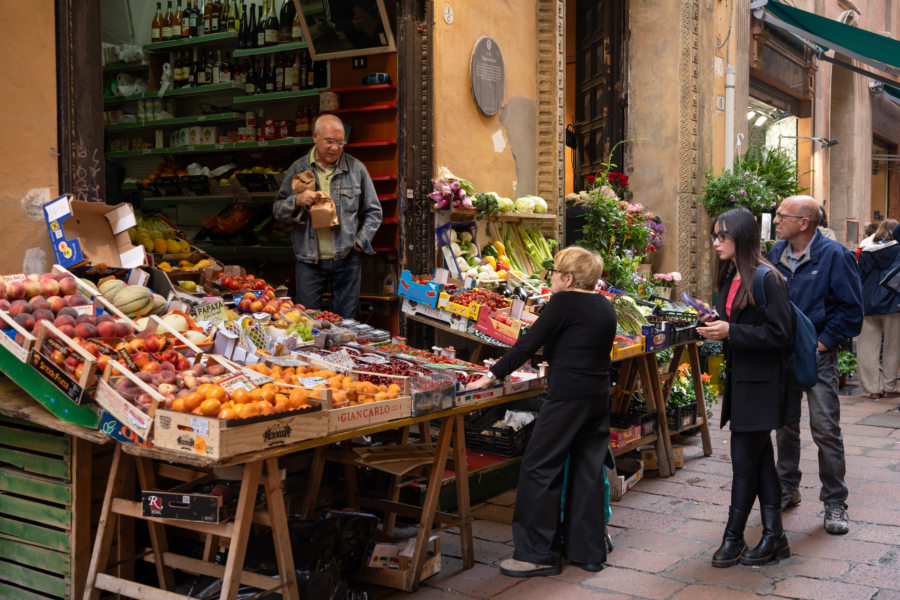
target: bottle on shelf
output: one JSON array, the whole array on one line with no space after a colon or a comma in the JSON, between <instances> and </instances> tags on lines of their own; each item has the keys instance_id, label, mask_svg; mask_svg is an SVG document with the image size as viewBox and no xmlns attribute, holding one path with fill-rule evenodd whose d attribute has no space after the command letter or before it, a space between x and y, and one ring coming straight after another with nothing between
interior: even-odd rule
<instances>
[{"instance_id":1,"label":"bottle on shelf","mask_svg":"<svg viewBox=\"0 0 900 600\"><path fill-rule=\"evenodd\" d=\"M283 91L289 91L293 89L293 69L289 55L287 56L282 55L283 62L282 63Z\"/></svg>"},{"instance_id":2,"label":"bottle on shelf","mask_svg":"<svg viewBox=\"0 0 900 600\"><path fill-rule=\"evenodd\" d=\"M172 11L172 2L169 0L167 3L167 9L162 21L161 36L162 41L167 41L172 39L172 22L173 18Z\"/></svg>"},{"instance_id":3,"label":"bottle on shelf","mask_svg":"<svg viewBox=\"0 0 900 600\"><path fill-rule=\"evenodd\" d=\"M291 26L291 41L296 42L303 42L303 36L302 23L299 11L294 10L294 15Z\"/></svg>"},{"instance_id":4,"label":"bottle on shelf","mask_svg":"<svg viewBox=\"0 0 900 600\"><path fill-rule=\"evenodd\" d=\"M212 33L218 33L222 31L221 25L222 23L222 15L221 13L222 7L221 3L217 0L212 0L211 21Z\"/></svg>"},{"instance_id":5,"label":"bottle on shelf","mask_svg":"<svg viewBox=\"0 0 900 600\"><path fill-rule=\"evenodd\" d=\"M190 0L186 0L185 7L181 13L181 38L189 38L191 34L190 26L191 4ZM180 8L181 0L179 0L179 10Z\"/></svg>"},{"instance_id":6,"label":"bottle on shelf","mask_svg":"<svg viewBox=\"0 0 900 600\"><path fill-rule=\"evenodd\" d=\"M239 5L238 0L234 0L233 4L235 9L235 23L234 32L241 32L241 26L244 20L245 16L244 8L244 4L243 0L241 0Z\"/></svg>"},{"instance_id":7,"label":"bottle on shelf","mask_svg":"<svg viewBox=\"0 0 900 600\"><path fill-rule=\"evenodd\" d=\"M307 89L308 68L309 64L307 60L308 54L305 50L298 54L302 54L302 58L300 63L299 84L299 89L303 90Z\"/></svg>"},{"instance_id":8,"label":"bottle on shelf","mask_svg":"<svg viewBox=\"0 0 900 600\"><path fill-rule=\"evenodd\" d=\"M293 91L298 91L300 88L300 54L301 53L297 52L293 63L291 67L291 85L290 89Z\"/></svg>"},{"instance_id":9,"label":"bottle on shelf","mask_svg":"<svg viewBox=\"0 0 900 600\"><path fill-rule=\"evenodd\" d=\"M199 85L199 66L197 54L197 50L195 47L193 50L193 59L190 63L190 66L188 80L188 84L191 88Z\"/></svg>"},{"instance_id":10,"label":"bottle on shelf","mask_svg":"<svg viewBox=\"0 0 900 600\"><path fill-rule=\"evenodd\" d=\"M245 88L245 94L250 95L256 94L257 90L256 85L257 83L257 79L253 61L250 60L246 71Z\"/></svg>"},{"instance_id":11,"label":"bottle on shelf","mask_svg":"<svg viewBox=\"0 0 900 600\"><path fill-rule=\"evenodd\" d=\"M228 52L226 50L222 64L220 70L220 82L224 83L228 83L233 81L232 70L231 64Z\"/></svg>"},{"instance_id":12,"label":"bottle on shelf","mask_svg":"<svg viewBox=\"0 0 900 600\"><path fill-rule=\"evenodd\" d=\"M307 79L305 87L307 89L311 89L315 88L315 64L312 60L309 52L307 52L306 55L308 63L307 70Z\"/></svg>"},{"instance_id":13,"label":"bottle on shelf","mask_svg":"<svg viewBox=\"0 0 900 600\"><path fill-rule=\"evenodd\" d=\"M190 10L188 19L189 33L189 37L196 37L199 35L198 22L199 11L198 0L193 0L193 1L188 10Z\"/></svg>"},{"instance_id":14,"label":"bottle on shelf","mask_svg":"<svg viewBox=\"0 0 900 600\"><path fill-rule=\"evenodd\" d=\"M237 17L236 0L232 0L234 1L227 2L228 6L227 17L227 31L232 32L236 32L237 30L236 25L237 21Z\"/></svg>"},{"instance_id":15,"label":"bottle on shelf","mask_svg":"<svg viewBox=\"0 0 900 600\"><path fill-rule=\"evenodd\" d=\"M189 59L189 55L187 49L182 53L180 53L180 59L181 71L179 87L186 87L190 86L190 69L191 63Z\"/></svg>"},{"instance_id":16,"label":"bottle on shelf","mask_svg":"<svg viewBox=\"0 0 900 600\"><path fill-rule=\"evenodd\" d=\"M265 11L266 1L264 0L263 4L260 8L256 25L256 47L265 47Z\"/></svg>"},{"instance_id":17,"label":"bottle on shelf","mask_svg":"<svg viewBox=\"0 0 900 600\"><path fill-rule=\"evenodd\" d=\"M245 62L239 64L235 63L234 76L234 81L237 86L245 86L247 78L247 66Z\"/></svg>"},{"instance_id":18,"label":"bottle on shelf","mask_svg":"<svg viewBox=\"0 0 900 600\"><path fill-rule=\"evenodd\" d=\"M217 50L216 60L215 61L212 68L212 78L211 80L213 84L217 84L222 82L221 77L222 67L222 63L221 50Z\"/></svg>"},{"instance_id":19,"label":"bottle on shelf","mask_svg":"<svg viewBox=\"0 0 900 600\"><path fill-rule=\"evenodd\" d=\"M161 2L157 2L157 8L156 13L151 23L151 42L154 43L162 41L163 16L161 10Z\"/></svg>"},{"instance_id":20,"label":"bottle on shelf","mask_svg":"<svg viewBox=\"0 0 900 600\"><path fill-rule=\"evenodd\" d=\"M213 80L212 76L213 72L214 60L213 55L211 49L205 56L203 63L204 64L205 76L206 84L212 84Z\"/></svg>"},{"instance_id":21,"label":"bottle on shelf","mask_svg":"<svg viewBox=\"0 0 900 600\"><path fill-rule=\"evenodd\" d=\"M296 10L292 0L284 0L280 11L279 20L279 43L292 42L292 25L296 12Z\"/></svg>"},{"instance_id":22,"label":"bottle on shelf","mask_svg":"<svg viewBox=\"0 0 900 600\"><path fill-rule=\"evenodd\" d=\"M197 86L207 85L210 81L207 78L207 67L205 58L205 54L201 51L198 56L195 53L195 57L197 64Z\"/></svg>"},{"instance_id":23,"label":"bottle on shelf","mask_svg":"<svg viewBox=\"0 0 900 600\"><path fill-rule=\"evenodd\" d=\"M172 21L170 27L170 33L171 39L180 39L182 36L182 17L181 0L177 0L176 8L173 12Z\"/></svg>"},{"instance_id":24,"label":"bottle on shelf","mask_svg":"<svg viewBox=\"0 0 900 600\"><path fill-rule=\"evenodd\" d=\"M265 69L265 59L263 59L264 70L267 70L265 81L265 93L271 93L277 91L276 86L276 69L274 60L274 56L270 56L270 65L268 70Z\"/></svg>"},{"instance_id":25,"label":"bottle on shelf","mask_svg":"<svg viewBox=\"0 0 900 600\"><path fill-rule=\"evenodd\" d=\"M177 89L180 87L181 71L180 52L176 51L170 53L170 63L172 70L172 88Z\"/></svg>"},{"instance_id":26,"label":"bottle on shelf","mask_svg":"<svg viewBox=\"0 0 900 600\"><path fill-rule=\"evenodd\" d=\"M212 0L206 0L203 13L203 35L213 33L212 28L212 7L213 3Z\"/></svg>"},{"instance_id":27,"label":"bottle on shelf","mask_svg":"<svg viewBox=\"0 0 900 600\"><path fill-rule=\"evenodd\" d=\"M265 30L265 46L273 46L279 44L279 22L274 9L274 0L269 0L269 7L266 15Z\"/></svg>"},{"instance_id":28,"label":"bottle on shelf","mask_svg":"<svg viewBox=\"0 0 900 600\"><path fill-rule=\"evenodd\" d=\"M256 7L254 3L251 3L249 17L246 30L245 48L257 48L257 30Z\"/></svg>"},{"instance_id":29,"label":"bottle on shelf","mask_svg":"<svg viewBox=\"0 0 900 600\"><path fill-rule=\"evenodd\" d=\"M238 46L242 49L246 47L246 42L247 30L246 32L247 22L246 7L245 5L241 7L242 11L238 32Z\"/></svg>"}]
</instances>

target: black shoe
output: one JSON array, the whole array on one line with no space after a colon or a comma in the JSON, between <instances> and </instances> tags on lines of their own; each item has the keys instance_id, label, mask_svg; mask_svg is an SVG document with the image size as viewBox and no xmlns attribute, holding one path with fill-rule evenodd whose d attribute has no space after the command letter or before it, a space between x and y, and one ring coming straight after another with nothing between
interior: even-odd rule
<instances>
[{"instance_id":1,"label":"black shoe","mask_svg":"<svg viewBox=\"0 0 900 600\"><path fill-rule=\"evenodd\" d=\"M782 492L780 510L784 511L800 504L801 500L801 495L798 489L794 489L792 490L786 490Z\"/></svg>"},{"instance_id":2,"label":"black shoe","mask_svg":"<svg viewBox=\"0 0 900 600\"><path fill-rule=\"evenodd\" d=\"M763 531L762 537L756 547L744 551L740 557L740 563L744 565L761 565L786 559L790 557L790 551L787 539L782 526L781 511L779 505L761 505L760 509L762 518Z\"/></svg>"},{"instance_id":3,"label":"black shoe","mask_svg":"<svg viewBox=\"0 0 900 600\"><path fill-rule=\"evenodd\" d=\"M605 566L601 563L585 563L570 561L571 564L576 566L586 571L595 572L601 571Z\"/></svg>"},{"instance_id":4,"label":"black shoe","mask_svg":"<svg viewBox=\"0 0 900 600\"><path fill-rule=\"evenodd\" d=\"M730 567L736 565L740 562L741 554L747 548L744 538L744 531L749 512L734 507L730 507L728 521L726 525L722 543L719 548L714 554L712 560L712 566L722 568Z\"/></svg>"},{"instance_id":5,"label":"black shoe","mask_svg":"<svg viewBox=\"0 0 900 600\"><path fill-rule=\"evenodd\" d=\"M825 504L824 527L829 534L842 535L849 532L848 516L846 511L847 505L842 502L838 503Z\"/></svg>"}]
</instances>

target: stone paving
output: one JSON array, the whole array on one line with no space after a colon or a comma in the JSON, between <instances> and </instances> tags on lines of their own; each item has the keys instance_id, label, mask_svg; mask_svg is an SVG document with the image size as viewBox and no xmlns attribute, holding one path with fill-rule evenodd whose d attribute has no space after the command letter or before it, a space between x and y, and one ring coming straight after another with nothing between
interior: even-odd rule
<instances>
[{"instance_id":1,"label":"stone paving","mask_svg":"<svg viewBox=\"0 0 900 600\"><path fill-rule=\"evenodd\" d=\"M651 472L612 506L611 532L615 547L602 571L593 574L567 563L559 576L520 579L503 576L495 564L512 554L511 516L516 494L512 490L474 507L475 567L462 569L458 534L441 532L442 571L424 582L417 592L405 593L382 589L369 590L375 600L459 600L493 598L504 600L581 599L727 600L766 597L820 600L900 600L900 429L857 424L866 417L898 410L898 399L875 401L854 396L842 396L842 426L846 451L850 532L844 536L831 536L823 530L823 505L818 499L817 451L810 435L805 404L802 426L802 504L785 512L784 523L791 544L791 559L762 567L713 568L709 562L721 539L730 495L729 432L718 428L717 411L710 430L713 454L704 458L699 435L684 437L674 443L685 446L685 466L672 477L663 479ZM753 510L745 537L754 546L760 535L759 510Z\"/></svg>"}]
</instances>

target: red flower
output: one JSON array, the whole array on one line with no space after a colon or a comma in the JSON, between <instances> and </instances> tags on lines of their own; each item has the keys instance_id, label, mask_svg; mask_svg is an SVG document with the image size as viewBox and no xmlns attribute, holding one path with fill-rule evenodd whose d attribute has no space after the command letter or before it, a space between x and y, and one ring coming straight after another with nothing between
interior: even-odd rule
<instances>
[{"instance_id":1,"label":"red flower","mask_svg":"<svg viewBox=\"0 0 900 600\"><path fill-rule=\"evenodd\" d=\"M595 180L595 176L591 175L589 176L587 176L587 180L588 184L593 184Z\"/></svg>"}]
</instances>

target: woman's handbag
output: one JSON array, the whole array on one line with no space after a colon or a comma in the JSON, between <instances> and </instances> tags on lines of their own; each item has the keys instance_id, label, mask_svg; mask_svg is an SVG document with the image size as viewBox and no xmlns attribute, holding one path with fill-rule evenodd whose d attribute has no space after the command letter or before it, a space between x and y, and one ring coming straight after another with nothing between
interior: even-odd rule
<instances>
[{"instance_id":1,"label":"woman's handbag","mask_svg":"<svg viewBox=\"0 0 900 600\"><path fill-rule=\"evenodd\" d=\"M900 260L895 260L895 262L887 272L886 274L879 283L881 285L896 293L900 293Z\"/></svg>"}]
</instances>

